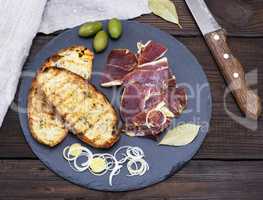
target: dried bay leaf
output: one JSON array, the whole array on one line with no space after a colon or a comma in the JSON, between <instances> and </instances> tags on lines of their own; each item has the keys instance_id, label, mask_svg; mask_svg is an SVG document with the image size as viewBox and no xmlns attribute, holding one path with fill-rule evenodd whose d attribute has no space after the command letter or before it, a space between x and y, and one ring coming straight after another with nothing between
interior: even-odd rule
<instances>
[{"instance_id":1,"label":"dried bay leaf","mask_svg":"<svg viewBox=\"0 0 263 200\"><path fill-rule=\"evenodd\" d=\"M169 0L148 0L148 4L149 8L155 15L159 16L164 19L168 21L177 24L181 29L181 26L179 22L178 14L177 13L176 8L173 2Z\"/></svg>"},{"instance_id":2,"label":"dried bay leaf","mask_svg":"<svg viewBox=\"0 0 263 200\"><path fill-rule=\"evenodd\" d=\"M189 144L195 139L198 134L200 127L200 125L198 125L187 123L188 124L183 124L176 127L168 131L159 144L161 145L178 146L183 146Z\"/></svg>"}]
</instances>

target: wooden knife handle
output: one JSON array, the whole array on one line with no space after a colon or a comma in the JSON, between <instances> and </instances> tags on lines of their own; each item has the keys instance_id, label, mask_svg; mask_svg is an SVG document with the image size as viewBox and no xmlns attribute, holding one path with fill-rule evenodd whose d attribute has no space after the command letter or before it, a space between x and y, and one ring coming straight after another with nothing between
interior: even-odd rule
<instances>
[{"instance_id":1,"label":"wooden knife handle","mask_svg":"<svg viewBox=\"0 0 263 200\"><path fill-rule=\"evenodd\" d=\"M230 49L227 43L225 30L219 30L205 35L205 39L213 55L216 60L221 72L223 75L239 106L242 111L249 117L253 119L257 119L260 115L261 111L261 103L260 99L257 94L248 87L246 83L244 69L240 62L235 58Z\"/></svg>"}]
</instances>

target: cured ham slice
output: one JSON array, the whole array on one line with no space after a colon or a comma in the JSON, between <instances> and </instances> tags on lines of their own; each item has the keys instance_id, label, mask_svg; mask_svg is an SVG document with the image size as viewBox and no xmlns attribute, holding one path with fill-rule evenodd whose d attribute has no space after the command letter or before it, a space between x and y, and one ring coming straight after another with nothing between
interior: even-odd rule
<instances>
[{"instance_id":1,"label":"cured ham slice","mask_svg":"<svg viewBox=\"0 0 263 200\"><path fill-rule=\"evenodd\" d=\"M101 80L101 86L106 87L110 87L116 85L121 85L122 83L122 78L131 71L137 67L137 59L134 53L127 49L115 49L111 51L111 52L108 56L105 70L104 70L102 79Z\"/></svg>"},{"instance_id":2,"label":"cured ham slice","mask_svg":"<svg viewBox=\"0 0 263 200\"><path fill-rule=\"evenodd\" d=\"M139 113L143 111L144 107L144 97L145 99L144 89L140 84L134 83L135 84L130 84L125 87L122 94L121 99L120 113L123 121L126 123L128 123L131 121L132 117Z\"/></svg>"},{"instance_id":3,"label":"cured ham slice","mask_svg":"<svg viewBox=\"0 0 263 200\"><path fill-rule=\"evenodd\" d=\"M171 122L171 118L167 118L163 113L157 110L153 109L152 110L146 111L139 113L132 118L132 123L126 123L124 126L123 130L124 130L131 136L146 136L150 137L155 138L164 130L169 126Z\"/></svg>"},{"instance_id":4,"label":"cured ham slice","mask_svg":"<svg viewBox=\"0 0 263 200\"><path fill-rule=\"evenodd\" d=\"M145 44L139 43L137 44L138 50L138 63L141 64L142 64L156 60L160 58L166 53L167 49L165 46L159 43L151 41L149 41Z\"/></svg>"},{"instance_id":5,"label":"cured ham slice","mask_svg":"<svg viewBox=\"0 0 263 200\"><path fill-rule=\"evenodd\" d=\"M121 108L121 113L124 124L123 129L131 135L136 136L153 136L153 138L157 137L159 133L160 133L170 125L172 118L181 114L186 107L187 103L187 95L185 89L181 87L178 88L174 87L169 87L165 89L161 90L154 88L144 86L144 88L140 85L141 86L136 88L137 96L136 101L134 98L130 98L126 97L130 91L126 90L122 96L126 100L125 105L122 101ZM163 103L162 107L158 106Z\"/></svg>"},{"instance_id":6,"label":"cured ham slice","mask_svg":"<svg viewBox=\"0 0 263 200\"><path fill-rule=\"evenodd\" d=\"M132 117L139 113L152 108L156 106L161 102L165 100L166 100L166 96L164 92L160 88L152 86L150 87L144 86L144 87L140 84L136 83L132 83L132 84L127 85L124 89L121 99L120 113L122 118L125 123L129 123L131 121Z\"/></svg>"},{"instance_id":7,"label":"cured ham slice","mask_svg":"<svg viewBox=\"0 0 263 200\"><path fill-rule=\"evenodd\" d=\"M164 84L167 84L168 79L171 77L167 61L167 58L163 58L158 61L155 61L138 67L131 72L126 75L123 79L123 83L126 84L132 82L137 82L143 85L144 84L152 84L157 85L163 87Z\"/></svg>"},{"instance_id":8,"label":"cured ham slice","mask_svg":"<svg viewBox=\"0 0 263 200\"><path fill-rule=\"evenodd\" d=\"M123 121L124 122L122 130L127 134L131 136L145 136L155 138L170 125L173 118L180 115L187 105L187 95L185 89L181 87L177 88L176 85L176 79L169 66L167 58L163 56L168 49L162 44L150 41L145 44L138 43L138 52L136 56L127 49L120 49L112 50L108 57L105 72L106 76L102 79L101 85L107 87L115 85L123 85L123 92L121 96L120 109L120 114Z\"/></svg>"},{"instance_id":9,"label":"cured ham slice","mask_svg":"<svg viewBox=\"0 0 263 200\"><path fill-rule=\"evenodd\" d=\"M134 115L130 115L129 120L125 122L123 129L128 135L133 136L145 136L155 138L170 125L171 121L174 116L179 116L183 111L186 107L187 103L187 95L185 89L181 87L177 88L173 88L169 87L166 94L159 96L160 98L155 101L158 102L162 102L157 105L153 106L151 109L145 110ZM164 105L163 109L157 107L164 101Z\"/></svg>"},{"instance_id":10,"label":"cured ham slice","mask_svg":"<svg viewBox=\"0 0 263 200\"><path fill-rule=\"evenodd\" d=\"M169 75L166 77L164 77L165 82L170 86L175 86L176 84L176 79L174 75L172 73L170 68L168 64L168 61L166 57L164 57L156 61L154 61L140 65L137 67L144 70L148 70L157 71L157 72L161 70L161 66L164 70L164 68L167 68L166 75Z\"/></svg>"},{"instance_id":11,"label":"cured ham slice","mask_svg":"<svg viewBox=\"0 0 263 200\"><path fill-rule=\"evenodd\" d=\"M164 101L165 96L165 92L168 87L167 81L168 82L170 74L168 66L167 59L166 58L154 63L152 63L144 67L139 67L134 70L125 76L123 80L124 90L122 96L121 103L121 107L120 107L122 119L126 122L130 121L130 118L136 114L145 110L150 109L155 106L162 101Z\"/></svg>"},{"instance_id":12,"label":"cured ham slice","mask_svg":"<svg viewBox=\"0 0 263 200\"><path fill-rule=\"evenodd\" d=\"M160 59L159 61L154 61L163 56L167 50L167 48L160 44L155 42L149 41L144 45L139 43L140 48L136 57L134 53L127 49L116 49L112 50L107 59L106 66L101 79L101 86L106 87L117 86L123 84L123 78L128 74L137 68L152 68L152 70L160 65L166 64L168 66L167 62L167 58Z\"/></svg>"},{"instance_id":13,"label":"cured ham slice","mask_svg":"<svg viewBox=\"0 0 263 200\"><path fill-rule=\"evenodd\" d=\"M168 92L168 101L169 109L173 112L175 116L179 116L183 111L186 107L187 103L187 94L184 88L182 87L175 88L171 87L169 87Z\"/></svg>"}]
</instances>

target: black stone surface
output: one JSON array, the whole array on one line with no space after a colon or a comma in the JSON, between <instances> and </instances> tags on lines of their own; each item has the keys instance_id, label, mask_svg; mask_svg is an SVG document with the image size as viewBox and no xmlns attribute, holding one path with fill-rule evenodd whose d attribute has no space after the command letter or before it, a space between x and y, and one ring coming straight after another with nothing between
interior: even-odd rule
<instances>
[{"instance_id":1,"label":"black stone surface","mask_svg":"<svg viewBox=\"0 0 263 200\"><path fill-rule=\"evenodd\" d=\"M200 147L207 133L211 115L212 106L210 88L202 68L193 55L183 45L170 35L151 26L132 21L123 21L123 36L118 40L110 40L107 50L100 54L96 54L93 67L93 72L92 83L96 86L99 91L103 92L118 110L121 88L103 88L99 86L99 75L103 68L108 54L114 48L128 48L134 51L137 49L136 44L139 41L145 42L152 40L162 43L168 47L167 57L171 68L176 75L178 85L183 85L187 88L188 94L188 109L178 118L174 119L173 123L169 128L175 127L177 124L190 122L203 125L198 135L194 142L183 147L158 146L158 142L145 138L131 138L123 135L118 143L112 148L108 150L100 150L94 149L84 144L86 147L90 148L92 152L103 152L112 153L121 146L128 145L137 146L143 149L146 156L145 158L151 168L145 175L141 176L128 177L126 167L123 167L119 175L113 178L113 186L110 186L108 180L108 174L100 177L95 176L87 172L77 173L72 170L63 158L62 153L64 147L73 143L80 142L79 140L70 134L61 144L54 148L48 148L38 143L32 138L28 128L28 123L26 111L27 97L31 84L32 76L44 60L56 52L60 49L73 45L82 44L92 49L92 39L85 39L77 37L78 27L64 32L47 44L37 55L31 64L28 71L23 73L19 94L19 101L20 111L19 116L24 135L28 143L38 158L50 169L60 176L73 183L92 189L107 191L125 191L138 189L146 187L164 180L176 172L193 157Z\"/></svg>"}]
</instances>

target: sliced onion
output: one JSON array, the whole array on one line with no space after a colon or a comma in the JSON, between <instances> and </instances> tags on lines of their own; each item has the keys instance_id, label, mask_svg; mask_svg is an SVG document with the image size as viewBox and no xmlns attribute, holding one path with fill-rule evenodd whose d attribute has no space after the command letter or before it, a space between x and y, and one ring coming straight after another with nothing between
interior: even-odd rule
<instances>
[{"instance_id":1,"label":"sliced onion","mask_svg":"<svg viewBox=\"0 0 263 200\"><path fill-rule=\"evenodd\" d=\"M123 146L117 149L113 155L117 160L117 155L121 150L126 149L128 149L132 146L125 145L127 146ZM120 162L118 163L122 163L126 162L127 158L126 159L126 154L120 154L124 157L118 161Z\"/></svg>"},{"instance_id":2,"label":"sliced onion","mask_svg":"<svg viewBox=\"0 0 263 200\"><path fill-rule=\"evenodd\" d=\"M122 169L122 165L117 164L113 169L109 176L109 183L112 187L112 182L113 176L115 176L119 174L120 172L121 167Z\"/></svg>"},{"instance_id":3,"label":"sliced onion","mask_svg":"<svg viewBox=\"0 0 263 200\"><path fill-rule=\"evenodd\" d=\"M138 147L134 147L127 149L127 153L126 151L128 157L130 158L128 159L135 159L142 158L144 157L144 153L142 149Z\"/></svg>"},{"instance_id":4,"label":"sliced onion","mask_svg":"<svg viewBox=\"0 0 263 200\"><path fill-rule=\"evenodd\" d=\"M78 157L80 155L77 155L75 156L70 153L70 147L72 146L66 146L68 147L64 148L63 152L63 156L66 160L71 161L72 161Z\"/></svg>"},{"instance_id":5,"label":"sliced onion","mask_svg":"<svg viewBox=\"0 0 263 200\"><path fill-rule=\"evenodd\" d=\"M141 176L145 174L145 172L149 170L149 166L148 164L144 159L141 158L137 159L129 160L127 164L127 168L129 172L129 175L127 176L134 176L138 175ZM137 163L140 163L140 167L138 167ZM135 167L135 169L131 167L134 165Z\"/></svg>"},{"instance_id":6,"label":"sliced onion","mask_svg":"<svg viewBox=\"0 0 263 200\"><path fill-rule=\"evenodd\" d=\"M82 172L88 170L92 174L96 176L101 176L105 174L110 171L109 178L109 184L112 186L113 177L119 174L123 164L127 162L127 168L129 172L128 176L142 176L149 168L148 163L144 159L144 153L142 149L138 147L134 147L126 145L128 146L123 146L119 148L115 151L113 155L108 153L97 154L93 154L88 148L81 146L81 154L77 156L71 156L69 152L70 146L66 146L63 151L63 156L68 162L70 166L74 171L78 172ZM100 173L93 172L90 166L90 161L95 157L100 157L104 159L106 163L106 168ZM87 159L84 162L78 163L79 158L84 157ZM121 159L117 160L117 154L120 154L120 150L126 150L121 153Z\"/></svg>"},{"instance_id":7,"label":"sliced onion","mask_svg":"<svg viewBox=\"0 0 263 200\"><path fill-rule=\"evenodd\" d=\"M89 163L88 161L93 157L89 155L91 154L82 153L79 157L76 158L73 162L74 165L73 166L80 172L82 172L88 169L89 167ZM88 159L85 163L81 163L79 166L77 162L78 158L80 158L82 156L87 157Z\"/></svg>"}]
</instances>

